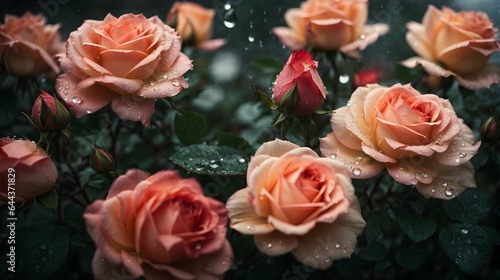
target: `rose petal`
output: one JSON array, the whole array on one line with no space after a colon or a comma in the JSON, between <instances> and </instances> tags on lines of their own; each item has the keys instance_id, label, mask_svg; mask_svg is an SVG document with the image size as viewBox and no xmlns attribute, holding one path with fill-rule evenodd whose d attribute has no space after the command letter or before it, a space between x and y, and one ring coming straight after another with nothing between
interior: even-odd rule
<instances>
[{"instance_id":1,"label":"rose petal","mask_svg":"<svg viewBox=\"0 0 500 280\"><path fill-rule=\"evenodd\" d=\"M272 31L278 38L281 42L284 45L293 51L296 50L303 48L306 45L302 38L297 35L292 29L284 27L273 27Z\"/></svg>"},{"instance_id":2,"label":"rose petal","mask_svg":"<svg viewBox=\"0 0 500 280\"><path fill-rule=\"evenodd\" d=\"M274 231L274 228L268 223L267 218L257 215L253 207L248 200L248 188L246 188L238 191L231 196L228 200L226 204L228 210L230 222L230 227L234 229L243 234L251 235L258 234L266 234Z\"/></svg>"},{"instance_id":3,"label":"rose petal","mask_svg":"<svg viewBox=\"0 0 500 280\"><path fill-rule=\"evenodd\" d=\"M420 56L435 62L436 58L431 45L428 41L426 37L424 25L416 22L410 22L405 25L409 31L406 34L406 40L408 44L412 49L414 51Z\"/></svg>"},{"instance_id":4,"label":"rose petal","mask_svg":"<svg viewBox=\"0 0 500 280\"><path fill-rule=\"evenodd\" d=\"M278 231L276 231L266 234L259 234L254 236L254 241L259 251L267 255L272 256L277 256L285 254L291 251L297 247L299 241L297 237L292 235L286 235Z\"/></svg>"},{"instance_id":5,"label":"rose petal","mask_svg":"<svg viewBox=\"0 0 500 280\"><path fill-rule=\"evenodd\" d=\"M276 139L273 141L265 142L259 147L255 153L255 156L260 155L265 155L273 157L280 157L284 154L292 150L299 148L299 146L289 141L285 141L280 139Z\"/></svg>"},{"instance_id":6,"label":"rose petal","mask_svg":"<svg viewBox=\"0 0 500 280\"><path fill-rule=\"evenodd\" d=\"M110 188L107 195L106 199L113 197L123 191L130 190L134 190L138 183L142 181L148 179L149 173L143 171L138 169L129 169L126 174L122 175L115 179Z\"/></svg>"},{"instance_id":7,"label":"rose petal","mask_svg":"<svg viewBox=\"0 0 500 280\"><path fill-rule=\"evenodd\" d=\"M135 97L130 95L123 95L119 96L115 95L113 98L111 106L114 112L123 120L140 121L146 126L150 126L149 125L154 108L156 99L148 99L139 97Z\"/></svg>"},{"instance_id":8,"label":"rose petal","mask_svg":"<svg viewBox=\"0 0 500 280\"><path fill-rule=\"evenodd\" d=\"M126 268L122 264L117 265L110 262L106 260L102 254L99 249L97 249L92 260L92 265L93 277L97 280L121 279L132 279L134 276L128 272Z\"/></svg>"},{"instance_id":9,"label":"rose petal","mask_svg":"<svg viewBox=\"0 0 500 280\"><path fill-rule=\"evenodd\" d=\"M402 65L409 68L414 68L419 65L423 67L423 68L429 75L434 76L447 77L451 76L455 76L456 75L452 72L444 69L440 66L432 62L419 57L413 57L400 62L401 66Z\"/></svg>"},{"instance_id":10,"label":"rose petal","mask_svg":"<svg viewBox=\"0 0 500 280\"><path fill-rule=\"evenodd\" d=\"M378 40L379 36L386 34L389 30L389 26L386 24L374 24L372 25L366 25L363 30L360 38L355 40L350 43L343 46L340 49L341 52L347 53L351 52L355 50L364 50L368 46L374 43Z\"/></svg>"},{"instance_id":11,"label":"rose petal","mask_svg":"<svg viewBox=\"0 0 500 280\"><path fill-rule=\"evenodd\" d=\"M212 40L204 41L196 45L196 48L206 51L213 51L227 44L227 40L223 39L214 39Z\"/></svg>"},{"instance_id":12,"label":"rose petal","mask_svg":"<svg viewBox=\"0 0 500 280\"><path fill-rule=\"evenodd\" d=\"M493 64L487 64L480 69L480 70L475 73L467 75L461 76L457 76L456 79L459 83L461 85L467 88L472 90L476 90L484 88L489 88L493 84L500 84L500 66Z\"/></svg>"},{"instance_id":13,"label":"rose petal","mask_svg":"<svg viewBox=\"0 0 500 280\"><path fill-rule=\"evenodd\" d=\"M463 120L460 119L460 124L461 128L460 133L453 138L445 152L436 154L435 159L440 163L444 165L453 166L457 166L469 161L477 152L482 142L480 141L475 142L474 137L474 133L468 126L463 123Z\"/></svg>"}]
</instances>

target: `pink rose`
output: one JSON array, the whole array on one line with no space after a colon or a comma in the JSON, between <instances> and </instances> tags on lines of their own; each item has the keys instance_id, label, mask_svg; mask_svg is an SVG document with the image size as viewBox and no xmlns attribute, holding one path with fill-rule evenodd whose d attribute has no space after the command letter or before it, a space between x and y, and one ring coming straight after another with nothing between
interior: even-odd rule
<instances>
[{"instance_id":1,"label":"pink rose","mask_svg":"<svg viewBox=\"0 0 500 280\"><path fill-rule=\"evenodd\" d=\"M226 44L226 40L222 39L217 39L211 40L213 28L213 19L215 15L215 11L212 9L207 9L200 5L192 2L187 1L185 2L175 2L167 16L166 22L175 28L179 33L183 40L183 44L188 45L192 45L203 50L215 50Z\"/></svg>"},{"instance_id":2,"label":"pink rose","mask_svg":"<svg viewBox=\"0 0 500 280\"><path fill-rule=\"evenodd\" d=\"M420 57L414 57L402 62L406 67L414 67L420 64L430 75L447 77L454 76L461 85L473 89L488 87L493 83L500 83L500 67L487 63L490 56L496 52L500 51L500 43L497 38L497 30L486 14L473 11L464 11L457 13L451 9L446 7L440 10L430 4L421 23L411 22L407 24L408 31L406 35L406 39L409 45ZM439 67L440 62L444 65L446 69Z\"/></svg>"},{"instance_id":3,"label":"pink rose","mask_svg":"<svg viewBox=\"0 0 500 280\"><path fill-rule=\"evenodd\" d=\"M396 181L406 185L415 185L418 191L425 196L446 199L455 197L467 188L475 187L474 170L469 160L478 150L481 142L475 142L473 132L456 115L450 102L432 94L421 94L410 86L397 84L391 87L385 87L375 84L370 84L365 87L360 87L354 91L347 105L333 111L331 121L333 132L321 139L320 148L324 156L342 161L351 173L351 177L364 179L373 177L385 168Z\"/></svg>"},{"instance_id":4,"label":"pink rose","mask_svg":"<svg viewBox=\"0 0 500 280\"><path fill-rule=\"evenodd\" d=\"M304 50L300 50L292 53L289 58L286 64L278 76L273 89L273 98L278 105L286 111L295 115L301 116L313 113L321 104L325 100L328 93L317 71L318 62L314 61L311 54Z\"/></svg>"},{"instance_id":5,"label":"pink rose","mask_svg":"<svg viewBox=\"0 0 500 280\"><path fill-rule=\"evenodd\" d=\"M0 204L6 204L9 200L10 195L8 193L14 190L9 189L8 178L15 178L15 184L10 186L14 188L16 202L22 202L43 194L49 191L56 182L58 175L56 168L50 157L46 154L44 150L31 141L25 140L15 140L7 138L0 138Z\"/></svg>"},{"instance_id":6,"label":"pink rose","mask_svg":"<svg viewBox=\"0 0 500 280\"><path fill-rule=\"evenodd\" d=\"M333 260L349 257L355 249L357 236L364 230L365 222L361 215L359 205L350 179L341 163L327 158L321 158L310 148L302 148L288 141L275 140L263 144L250 161L247 173L247 187L236 192L227 202L231 227L243 234L254 235L255 244L260 251L268 255L275 256L290 252L301 262L309 266L320 269L326 269L331 266Z\"/></svg>"},{"instance_id":7,"label":"pink rose","mask_svg":"<svg viewBox=\"0 0 500 280\"><path fill-rule=\"evenodd\" d=\"M55 73L59 73L60 69L55 60L55 55L64 51L64 45L60 38L59 29L61 25L47 25L45 18L41 15L34 15L27 11L21 18L13 15L5 15L5 23L0 25L0 52L4 66L7 72L15 76L22 77L32 77L43 74Z\"/></svg>"},{"instance_id":8,"label":"pink rose","mask_svg":"<svg viewBox=\"0 0 500 280\"><path fill-rule=\"evenodd\" d=\"M70 115L68 111L61 102L43 90L42 92L36 99L32 108L31 118L33 122L37 128L43 131L50 131L59 130L65 128L69 125Z\"/></svg>"},{"instance_id":9,"label":"pink rose","mask_svg":"<svg viewBox=\"0 0 500 280\"><path fill-rule=\"evenodd\" d=\"M377 40L379 36L387 33L390 28L385 24L366 25L368 13L368 0L307 0L301 4L300 8L294 8L287 10L284 16L286 22L290 28L282 27L277 27L272 30L278 37L282 43L292 50L303 48L306 46L311 46L316 49L326 51L334 51L338 50L347 53L357 50L362 50Z\"/></svg>"},{"instance_id":10,"label":"pink rose","mask_svg":"<svg viewBox=\"0 0 500 280\"><path fill-rule=\"evenodd\" d=\"M123 120L141 121L145 125L149 124L157 98L172 97L188 86L182 75L192 67L191 60L181 52L181 41L175 30L166 25L156 16L146 19L142 14L138 15L129 14L123 15L118 18L108 14L103 21L87 20L78 30L71 33L67 42L66 55L61 56L60 61L65 74L58 77L56 84L57 92L66 102L77 118L95 112L110 103L112 110Z\"/></svg>"},{"instance_id":11,"label":"pink rose","mask_svg":"<svg viewBox=\"0 0 500 280\"><path fill-rule=\"evenodd\" d=\"M233 255L229 242L225 239L227 218L227 212L223 203L205 196L198 182L194 179L183 179L175 171L160 171L150 176L141 170L131 169L126 174L119 177L114 181L105 200L97 200L87 207L84 214L87 229L97 248L92 265L95 279L109 279L114 273L125 270L135 278L142 277L149 279L220 279L232 264Z\"/></svg>"}]
</instances>

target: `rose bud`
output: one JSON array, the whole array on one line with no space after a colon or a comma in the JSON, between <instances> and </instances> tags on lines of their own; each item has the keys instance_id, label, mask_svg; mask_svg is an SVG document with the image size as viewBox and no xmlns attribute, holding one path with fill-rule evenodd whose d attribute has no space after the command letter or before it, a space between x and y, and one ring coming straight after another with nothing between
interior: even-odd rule
<instances>
[{"instance_id":1,"label":"rose bud","mask_svg":"<svg viewBox=\"0 0 500 280\"><path fill-rule=\"evenodd\" d=\"M500 140L500 131L498 125L499 120L499 116L500 115L496 114L494 116L490 116L485 122L484 121L481 127L481 138L489 141L494 142L498 141L499 138Z\"/></svg>"},{"instance_id":2,"label":"rose bud","mask_svg":"<svg viewBox=\"0 0 500 280\"><path fill-rule=\"evenodd\" d=\"M307 115L313 113L322 103L328 93L317 71L318 62L313 60L312 54L304 50L298 50L291 54L286 64L278 76L273 91L273 98L277 104L284 112L299 116Z\"/></svg>"},{"instance_id":3,"label":"rose bud","mask_svg":"<svg viewBox=\"0 0 500 280\"><path fill-rule=\"evenodd\" d=\"M48 131L53 131L62 129L68 126L70 118L69 112L63 104L56 98L44 91L38 96L33 105L32 110L31 118L33 122L39 130Z\"/></svg>"},{"instance_id":4,"label":"rose bud","mask_svg":"<svg viewBox=\"0 0 500 280\"><path fill-rule=\"evenodd\" d=\"M353 80L353 85L354 89L361 86L366 86L364 85L370 84L377 83L379 79L379 73L375 70L362 70L358 72L357 72Z\"/></svg>"},{"instance_id":5,"label":"rose bud","mask_svg":"<svg viewBox=\"0 0 500 280\"><path fill-rule=\"evenodd\" d=\"M97 147L93 147L92 153L90 157L90 164L92 168L96 171L100 173L107 173L113 170L114 170L114 160L112 156L111 156L109 152L102 148Z\"/></svg>"}]
</instances>

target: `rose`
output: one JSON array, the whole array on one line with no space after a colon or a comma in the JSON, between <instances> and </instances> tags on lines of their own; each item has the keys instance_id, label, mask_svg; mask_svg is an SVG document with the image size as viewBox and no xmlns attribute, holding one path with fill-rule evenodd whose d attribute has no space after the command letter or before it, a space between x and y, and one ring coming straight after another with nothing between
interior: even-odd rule
<instances>
[{"instance_id":1,"label":"rose","mask_svg":"<svg viewBox=\"0 0 500 280\"><path fill-rule=\"evenodd\" d=\"M226 40L222 39L218 39L210 40L213 30L213 19L216 12L212 9L207 9L200 5L192 2L187 1L185 2L175 2L167 16L167 23L178 31L183 40L183 44L196 46L194 47L205 50L215 50L226 44Z\"/></svg>"},{"instance_id":2,"label":"rose","mask_svg":"<svg viewBox=\"0 0 500 280\"><path fill-rule=\"evenodd\" d=\"M156 16L146 19L142 14L138 15L129 14L123 15L118 18L108 14L103 21L87 20L78 30L71 33L67 42L66 55L61 56L60 61L65 74L59 76L56 82L56 88L58 93L66 102L77 118L95 112L111 102L111 109L123 120L141 121L145 125L149 124L154 108L156 98L171 97L177 94L188 85L182 75L192 67L191 62L186 55L180 52L181 42L174 29L166 25Z\"/></svg>"},{"instance_id":3,"label":"rose","mask_svg":"<svg viewBox=\"0 0 500 280\"><path fill-rule=\"evenodd\" d=\"M301 4L301 8L294 8L287 10L284 16L286 22L290 28L280 27L273 28L273 31L284 45L293 50L303 48L308 45L316 49L326 51L332 51L339 50L347 53L358 49L362 50L377 40L379 36L385 34L388 30L388 26L385 24L365 25L368 13L368 0L307 0Z\"/></svg>"},{"instance_id":4,"label":"rose","mask_svg":"<svg viewBox=\"0 0 500 280\"><path fill-rule=\"evenodd\" d=\"M318 62L314 61L311 54L304 50L299 50L291 54L286 64L278 76L273 89L273 98L278 105L288 113L301 116L313 113L322 103L328 93L317 71Z\"/></svg>"},{"instance_id":5,"label":"rose","mask_svg":"<svg viewBox=\"0 0 500 280\"><path fill-rule=\"evenodd\" d=\"M0 25L0 52L5 70L12 75L20 77L33 77L41 74L58 73L59 68L54 59L55 55L64 51L64 45L60 38L59 30L60 24L52 25L46 24L45 18L40 15L34 15L27 11L21 18L13 15L5 15L5 23Z\"/></svg>"},{"instance_id":6,"label":"rose","mask_svg":"<svg viewBox=\"0 0 500 280\"><path fill-rule=\"evenodd\" d=\"M0 138L0 176L1 180L0 185L0 204L4 204L10 201L8 193L14 191L8 186L9 181L8 178L13 178L8 175L10 167L14 169L15 181L11 187L15 189L15 202L24 202L49 191L55 183L58 176L56 168L50 157L46 154L44 150L31 141L25 140L17 140L6 138Z\"/></svg>"},{"instance_id":7,"label":"rose","mask_svg":"<svg viewBox=\"0 0 500 280\"><path fill-rule=\"evenodd\" d=\"M420 57L411 58L403 62L404 66L411 67L421 64L428 73L434 76L456 76L459 83L471 89L487 87L491 84L500 82L500 67L486 64L490 56L496 52L500 51L500 43L497 38L497 30L486 14L473 11L463 11L458 13L446 7L440 10L430 4L421 23L411 22L407 24L408 31L406 35L406 39L409 45ZM447 70L441 68L438 64L443 64Z\"/></svg>"},{"instance_id":8,"label":"rose","mask_svg":"<svg viewBox=\"0 0 500 280\"><path fill-rule=\"evenodd\" d=\"M31 118L33 122L37 129L50 131L59 130L67 127L69 123L70 119L70 115L68 111L61 102L43 90L42 92L36 99L32 108Z\"/></svg>"},{"instance_id":9,"label":"rose","mask_svg":"<svg viewBox=\"0 0 500 280\"><path fill-rule=\"evenodd\" d=\"M385 168L396 181L406 185L415 185L418 191L427 197L450 199L459 194L467 188L475 187L474 170L469 160L478 150L480 142L474 143L474 133L456 115L450 102L432 94L421 94L410 86L397 84L390 87L385 87L375 84L370 84L365 87L360 87L354 91L347 105L333 111L331 121L333 132L320 140L320 149L325 156L341 160L355 178L371 178Z\"/></svg>"},{"instance_id":10,"label":"rose","mask_svg":"<svg viewBox=\"0 0 500 280\"><path fill-rule=\"evenodd\" d=\"M233 255L229 242L225 239L227 218L227 211L222 203L214 199L204 196L199 183L194 179L183 179L175 171L161 171L150 176L141 170L132 169L114 181L105 200L97 200L87 207L84 214L87 229L97 248L92 264L94 275L97 279L110 279L114 272L125 269L135 278L144 277L148 279L220 279L231 266Z\"/></svg>"},{"instance_id":11,"label":"rose","mask_svg":"<svg viewBox=\"0 0 500 280\"><path fill-rule=\"evenodd\" d=\"M365 223L360 213L359 204L355 196L352 184L341 163L327 158L321 158L309 148L302 148L288 141L275 140L263 144L250 161L247 173L247 188L241 189L231 196L227 202L231 227L243 234L253 235L256 246L261 252L273 256L280 255L290 252L301 262L315 268L325 269L331 266L333 260L350 257L355 247L357 236L363 231Z\"/></svg>"},{"instance_id":12,"label":"rose","mask_svg":"<svg viewBox=\"0 0 500 280\"><path fill-rule=\"evenodd\" d=\"M362 70L358 72L354 75L353 82L353 87L356 88L362 86L364 86L368 84L377 83L379 79L379 71L377 70Z\"/></svg>"}]
</instances>

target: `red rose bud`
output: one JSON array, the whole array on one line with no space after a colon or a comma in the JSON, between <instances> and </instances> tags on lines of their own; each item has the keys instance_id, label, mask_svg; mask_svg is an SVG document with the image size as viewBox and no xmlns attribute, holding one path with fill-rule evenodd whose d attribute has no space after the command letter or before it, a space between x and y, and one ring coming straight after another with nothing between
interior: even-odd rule
<instances>
[{"instance_id":1,"label":"red rose bud","mask_svg":"<svg viewBox=\"0 0 500 280\"><path fill-rule=\"evenodd\" d=\"M291 54L286 64L278 76L273 89L273 98L278 105L284 112L299 116L307 115L312 113L318 109L328 93L317 71L318 62L313 60L312 54L304 50L298 50Z\"/></svg>"},{"instance_id":2,"label":"red rose bud","mask_svg":"<svg viewBox=\"0 0 500 280\"><path fill-rule=\"evenodd\" d=\"M374 70L361 70L354 76L353 83L353 87L355 88L367 85L368 84L378 83L379 78L379 74L378 71Z\"/></svg>"},{"instance_id":3,"label":"red rose bud","mask_svg":"<svg viewBox=\"0 0 500 280\"><path fill-rule=\"evenodd\" d=\"M500 138L500 130L498 125L499 125L500 116L497 114L493 115L495 116L491 116L484 122L483 123L481 127L481 138L488 141L495 142L499 140Z\"/></svg>"},{"instance_id":4,"label":"red rose bud","mask_svg":"<svg viewBox=\"0 0 500 280\"><path fill-rule=\"evenodd\" d=\"M108 173L113 170L114 170L114 160L112 156L105 149L97 147L94 147L90 159L90 164L92 168L96 171L100 173Z\"/></svg>"},{"instance_id":5,"label":"red rose bud","mask_svg":"<svg viewBox=\"0 0 500 280\"><path fill-rule=\"evenodd\" d=\"M38 129L45 131L51 131L60 130L68 126L70 119L70 115L68 111L64 105L56 98L44 91L35 100L32 110L31 119Z\"/></svg>"}]
</instances>

